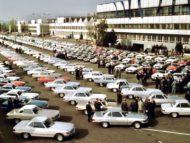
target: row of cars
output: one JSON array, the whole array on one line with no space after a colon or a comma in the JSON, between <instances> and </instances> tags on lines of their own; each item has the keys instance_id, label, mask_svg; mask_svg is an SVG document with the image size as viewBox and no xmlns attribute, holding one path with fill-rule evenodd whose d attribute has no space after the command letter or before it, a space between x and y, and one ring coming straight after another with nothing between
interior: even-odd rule
<instances>
[{"instance_id":1,"label":"row of cars","mask_svg":"<svg viewBox=\"0 0 190 143\"><path fill-rule=\"evenodd\" d=\"M107 124L107 122L103 119L109 117L108 125L114 125L118 124L118 123L117 119L115 121L115 118L119 117L117 118L122 118L122 122L119 122L120 125L124 124L125 125L132 125L136 128L141 128L141 126L148 123L148 116L143 113L139 113L123 112L120 107L117 107L117 104L114 102L107 102L106 98L108 97L104 94L97 94L91 93L91 88L84 87L80 89L77 89L74 91L71 90L66 93L64 93L65 96L63 98L64 101L69 102L73 105L76 105L76 109L81 111L82 110L86 115L86 103L89 101L93 102L94 101L98 98L101 102L102 101L101 103L105 111L97 112L96 111L93 117L93 122L101 123L102 127L109 127L105 125ZM70 87L73 86L75 86L75 88L81 88L77 86L79 86L79 82L77 85L77 82L68 82L66 83L62 81L59 78L51 82L44 83L44 86L54 91L55 93L56 89L57 89L66 87L68 83L70 83ZM101 113L101 116L98 114ZM30 73L29 71L26 73ZM117 116L119 115L123 115L121 116ZM66 92L66 88L65 91ZM86 88L86 92L85 90Z\"/></svg>"},{"instance_id":2,"label":"row of cars","mask_svg":"<svg viewBox=\"0 0 190 143\"><path fill-rule=\"evenodd\" d=\"M32 88L25 85L25 82L18 76L11 70L7 67L6 63L0 62L0 68L1 72L0 75L1 79L0 94L0 102L1 108L2 108L9 112L6 115L6 119L13 120L16 125L14 126L13 131L16 134L21 134L24 139L28 139L32 136L43 137L50 137L54 138L59 141L63 141L65 137L74 136L75 130L74 124L57 121L60 117L60 113L59 110L48 109L48 101L39 99L39 93L35 93L31 92ZM6 56L10 61L14 59L14 63L18 58L25 60L9 50L4 50L1 48L0 50L2 55ZM19 102L16 104L15 99L18 98ZM14 106L10 108L10 103ZM16 81L21 84L16 84L15 80Z\"/></svg>"},{"instance_id":3,"label":"row of cars","mask_svg":"<svg viewBox=\"0 0 190 143\"><path fill-rule=\"evenodd\" d=\"M158 98L158 99L161 98L161 96L162 96L162 103L164 101L165 103L172 102L171 106L175 102L176 104L180 102L177 102L176 97L175 99L173 95L171 99L169 98L159 91L157 92L158 91L154 91L158 93L158 95L159 96L157 96L151 97L156 101L155 99ZM133 91L134 91L133 94L137 92L138 90L141 92L139 93L142 93L142 91L146 91L147 89L143 88L142 85L130 85L134 88L130 88L134 90L130 90ZM97 116L101 118L105 116L103 116L101 115L105 115L105 113L103 114L98 113L96 114L95 112L94 117L95 118ZM104 121L103 123L100 119L100 123L101 122L103 127L106 127L106 123L112 122L110 121L105 123ZM125 117L121 112L120 110L120 112L121 116L118 115L120 114L117 114L118 116L123 118ZM125 87L122 89L125 90L123 89L127 90L125 89L130 87L129 86ZM73 105L74 104L78 103L77 101L73 102L72 100ZM112 110L114 109L110 109L105 112L109 112L108 111L110 112L110 110ZM173 118L174 117L176 117L172 115L175 113L171 114ZM180 111L182 108L182 106L180 106ZM114 84L112 83L114 82L110 83L107 85L112 84ZM173 107L179 107L177 106L172 106ZM141 86L141 90L139 90L139 89ZM84 108L86 106L83 106L83 110ZM119 84L116 85L119 87ZM148 89L148 90L152 92L153 93L152 91ZM112 114L113 113L109 114L111 116ZM180 115L178 112L177 115ZM51 64L55 64L53 63L51 62ZM77 107L78 108L80 106L77 106ZM147 94L148 93L144 94L147 95ZM135 95L131 96L133 97ZM53 60L48 60L51 61ZM126 85L122 85L124 86ZM139 94L141 95L143 94L141 94ZM161 95L160 97L159 95ZM182 101L181 99L180 101ZM183 102L185 102L184 100ZM79 105L81 104L77 104ZM163 105L162 107L164 107ZM163 109L162 111L164 111ZM95 122L97 122L96 120ZM126 81L125 82L126 84ZM171 100L168 100L169 99ZM71 104L71 101L70 102ZM114 116L113 117L114 119Z\"/></svg>"}]
</instances>

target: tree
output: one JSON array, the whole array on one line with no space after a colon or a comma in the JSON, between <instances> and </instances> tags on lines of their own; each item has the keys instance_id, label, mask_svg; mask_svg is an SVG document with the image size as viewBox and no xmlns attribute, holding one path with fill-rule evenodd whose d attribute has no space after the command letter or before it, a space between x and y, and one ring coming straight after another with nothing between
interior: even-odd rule
<instances>
[{"instance_id":1,"label":"tree","mask_svg":"<svg viewBox=\"0 0 190 143\"><path fill-rule=\"evenodd\" d=\"M16 32L17 30L17 24L16 26L17 21L13 19L8 22L10 29L9 28L10 32Z\"/></svg>"},{"instance_id":2,"label":"tree","mask_svg":"<svg viewBox=\"0 0 190 143\"><path fill-rule=\"evenodd\" d=\"M105 19L104 19L100 20L100 22L96 25L97 37L98 43L99 45L103 45L104 44L105 36L107 36L106 33L107 33L108 25Z\"/></svg>"}]
</instances>

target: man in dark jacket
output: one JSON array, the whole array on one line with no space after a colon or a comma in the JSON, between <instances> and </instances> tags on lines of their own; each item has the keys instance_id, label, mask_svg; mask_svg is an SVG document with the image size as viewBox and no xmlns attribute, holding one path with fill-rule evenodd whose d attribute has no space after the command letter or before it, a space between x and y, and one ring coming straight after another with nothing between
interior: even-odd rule
<instances>
[{"instance_id":1,"label":"man in dark jacket","mask_svg":"<svg viewBox=\"0 0 190 143\"><path fill-rule=\"evenodd\" d=\"M91 106L91 102L89 101L86 106L86 109L88 118L88 122L91 122L91 118L93 113L93 110Z\"/></svg>"},{"instance_id":2,"label":"man in dark jacket","mask_svg":"<svg viewBox=\"0 0 190 143\"><path fill-rule=\"evenodd\" d=\"M126 111L127 113L128 109L128 105L126 99L122 101L121 106L122 111Z\"/></svg>"}]
</instances>

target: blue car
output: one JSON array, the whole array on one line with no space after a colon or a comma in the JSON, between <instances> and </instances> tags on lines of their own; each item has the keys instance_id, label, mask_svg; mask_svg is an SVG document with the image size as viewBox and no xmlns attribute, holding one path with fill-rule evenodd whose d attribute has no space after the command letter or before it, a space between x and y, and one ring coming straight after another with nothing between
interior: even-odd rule
<instances>
[{"instance_id":1,"label":"blue car","mask_svg":"<svg viewBox=\"0 0 190 143\"><path fill-rule=\"evenodd\" d=\"M32 88L27 86L18 86L16 87L11 84L7 84L1 87L0 88L0 94L8 92L13 89L18 89L24 92L30 92Z\"/></svg>"}]
</instances>

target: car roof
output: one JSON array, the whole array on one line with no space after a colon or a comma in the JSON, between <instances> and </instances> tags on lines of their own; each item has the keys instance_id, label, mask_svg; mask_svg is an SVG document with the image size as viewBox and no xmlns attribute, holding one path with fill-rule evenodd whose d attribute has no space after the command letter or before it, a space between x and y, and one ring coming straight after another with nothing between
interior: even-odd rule
<instances>
[{"instance_id":1,"label":"car roof","mask_svg":"<svg viewBox=\"0 0 190 143\"><path fill-rule=\"evenodd\" d=\"M35 117L30 121L35 122L42 122L46 120L48 118L44 116L37 116L39 117Z\"/></svg>"},{"instance_id":2,"label":"car roof","mask_svg":"<svg viewBox=\"0 0 190 143\"><path fill-rule=\"evenodd\" d=\"M26 105L21 108L20 109L20 110L27 109L31 109L37 107L36 105Z\"/></svg>"},{"instance_id":3,"label":"car roof","mask_svg":"<svg viewBox=\"0 0 190 143\"><path fill-rule=\"evenodd\" d=\"M112 112L121 112L122 111L120 107L113 107L108 109L105 111Z\"/></svg>"}]
</instances>

